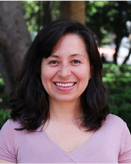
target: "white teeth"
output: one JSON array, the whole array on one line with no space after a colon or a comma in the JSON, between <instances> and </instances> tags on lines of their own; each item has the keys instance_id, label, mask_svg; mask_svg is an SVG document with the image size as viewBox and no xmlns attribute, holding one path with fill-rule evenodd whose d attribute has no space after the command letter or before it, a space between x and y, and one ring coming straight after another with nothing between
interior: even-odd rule
<instances>
[{"instance_id":1,"label":"white teeth","mask_svg":"<svg viewBox=\"0 0 131 164\"><path fill-rule=\"evenodd\" d=\"M74 83L69 83L65 84L61 83L54 83L58 86L63 87L69 87L74 85Z\"/></svg>"}]
</instances>

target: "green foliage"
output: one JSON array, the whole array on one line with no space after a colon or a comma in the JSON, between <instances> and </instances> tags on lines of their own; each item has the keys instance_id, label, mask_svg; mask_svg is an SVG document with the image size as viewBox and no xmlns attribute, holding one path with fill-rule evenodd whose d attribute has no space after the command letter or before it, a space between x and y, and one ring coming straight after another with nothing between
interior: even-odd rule
<instances>
[{"instance_id":1,"label":"green foliage","mask_svg":"<svg viewBox=\"0 0 131 164\"><path fill-rule=\"evenodd\" d=\"M40 17L39 13L42 7L41 3L42 5L42 2L40 1L21 1L22 7L23 7L24 15L29 32L30 31L38 31L39 21L41 21L43 14L43 12L41 16Z\"/></svg>"},{"instance_id":2,"label":"green foliage","mask_svg":"<svg viewBox=\"0 0 131 164\"><path fill-rule=\"evenodd\" d=\"M116 35L116 39L121 40L123 36L127 36L128 34L127 35L126 21L131 19L131 12L130 7L131 9L131 3L128 1L86 1L86 23L97 35L99 39L101 45L108 44L110 44L112 40L111 35L114 34Z\"/></svg>"},{"instance_id":3,"label":"green foliage","mask_svg":"<svg viewBox=\"0 0 131 164\"><path fill-rule=\"evenodd\" d=\"M1 73L0 76L0 93L3 92L4 88L4 82L1 76Z\"/></svg>"},{"instance_id":4,"label":"green foliage","mask_svg":"<svg viewBox=\"0 0 131 164\"><path fill-rule=\"evenodd\" d=\"M86 19L86 24L96 33L99 39L101 45L108 44L112 43L112 34L115 34L119 41L120 40L121 40L123 36L127 35L126 21L131 19L130 14L131 16L131 11L130 9L131 5L130 1L85 1L86 7L86 16L85 21ZM46 3L49 2L49 1L21 1L22 7L23 7L24 15L27 25L29 31L32 32L36 31L37 32L44 26L45 16L48 10L50 12L46 15L50 15L49 19L51 15L51 19L50 21L59 19L61 14L60 11L60 7L61 1L50 1L50 4L50 5L46 7Z\"/></svg>"},{"instance_id":5,"label":"green foliage","mask_svg":"<svg viewBox=\"0 0 131 164\"><path fill-rule=\"evenodd\" d=\"M0 109L0 130L3 125L7 120L8 118L9 120L10 116L9 111L2 109Z\"/></svg>"},{"instance_id":6,"label":"green foliage","mask_svg":"<svg viewBox=\"0 0 131 164\"><path fill-rule=\"evenodd\" d=\"M3 106L8 106L9 105L8 100L7 94L6 94L4 90L5 86L4 82L1 76L1 73L0 75L0 130L2 126L7 119L11 117L10 116L9 111L5 109L1 109Z\"/></svg>"},{"instance_id":7,"label":"green foliage","mask_svg":"<svg viewBox=\"0 0 131 164\"><path fill-rule=\"evenodd\" d=\"M108 64L104 64L103 67L103 81L106 88L109 94L109 105L112 113L117 115L121 117L127 124L131 132L131 66L127 65L122 65Z\"/></svg>"},{"instance_id":8,"label":"green foliage","mask_svg":"<svg viewBox=\"0 0 131 164\"><path fill-rule=\"evenodd\" d=\"M8 97L6 93L5 92L5 85L1 75L0 73L0 107L1 105L1 104L5 104L9 105L8 102Z\"/></svg>"},{"instance_id":9,"label":"green foliage","mask_svg":"<svg viewBox=\"0 0 131 164\"><path fill-rule=\"evenodd\" d=\"M24 15L28 29L30 32L34 31L38 32L44 25L44 15L46 11L44 11L44 6L47 1L43 2L45 1L21 1L21 3L24 13ZM48 9L46 10L50 10L51 20L57 20L60 16L60 1L52 1L50 4Z\"/></svg>"},{"instance_id":10,"label":"green foliage","mask_svg":"<svg viewBox=\"0 0 131 164\"><path fill-rule=\"evenodd\" d=\"M53 1L53 5L51 13L52 19L52 21L56 20L60 18L60 6L61 2L59 1Z\"/></svg>"}]
</instances>

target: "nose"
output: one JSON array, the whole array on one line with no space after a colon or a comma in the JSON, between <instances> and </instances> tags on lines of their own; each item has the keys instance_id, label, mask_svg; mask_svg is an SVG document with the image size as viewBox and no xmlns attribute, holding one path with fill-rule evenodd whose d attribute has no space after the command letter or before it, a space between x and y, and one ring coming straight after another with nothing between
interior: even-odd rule
<instances>
[{"instance_id":1,"label":"nose","mask_svg":"<svg viewBox=\"0 0 131 164\"><path fill-rule=\"evenodd\" d=\"M62 65L59 70L58 75L63 78L69 77L71 75L71 71L69 67L69 66L66 65Z\"/></svg>"}]
</instances>

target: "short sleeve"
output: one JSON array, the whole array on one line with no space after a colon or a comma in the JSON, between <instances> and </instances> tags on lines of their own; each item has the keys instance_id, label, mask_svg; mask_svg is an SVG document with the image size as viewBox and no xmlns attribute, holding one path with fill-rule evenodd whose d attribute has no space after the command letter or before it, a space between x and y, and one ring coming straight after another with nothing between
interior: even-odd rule
<instances>
[{"instance_id":1,"label":"short sleeve","mask_svg":"<svg viewBox=\"0 0 131 164\"><path fill-rule=\"evenodd\" d=\"M0 132L0 159L1 159L12 162L16 162L16 156L14 142L14 135L13 133L14 129L11 125L11 120L9 119L3 126Z\"/></svg>"},{"instance_id":2,"label":"short sleeve","mask_svg":"<svg viewBox=\"0 0 131 164\"><path fill-rule=\"evenodd\" d=\"M131 135L127 126L126 123L125 124L121 140L121 145L119 157L119 163L131 163Z\"/></svg>"}]
</instances>

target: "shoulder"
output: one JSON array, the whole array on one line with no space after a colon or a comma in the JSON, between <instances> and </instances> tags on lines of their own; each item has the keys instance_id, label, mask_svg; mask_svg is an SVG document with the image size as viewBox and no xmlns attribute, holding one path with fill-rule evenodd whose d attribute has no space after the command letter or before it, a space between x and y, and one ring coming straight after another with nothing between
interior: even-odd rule
<instances>
[{"instance_id":1,"label":"shoulder","mask_svg":"<svg viewBox=\"0 0 131 164\"><path fill-rule=\"evenodd\" d=\"M13 121L12 119L8 119L4 124L2 127L1 131L5 130L6 129L10 130L9 129L11 130L12 129L20 128L20 124L19 121Z\"/></svg>"},{"instance_id":2,"label":"shoulder","mask_svg":"<svg viewBox=\"0 0 131 164\"><path fill-rule=\"evenodd\" d=\"M118 116L112 114L108 114L105 121L103 123L99 131L103 134L108 138L111 138L109 139L116 142L113 143L117 143L120 145L121 145L120 142L121 143L123 139L124 141L124 143L126 139L124 138L128 138L130 141L131 143L131 137L129 129L126 123L123 119Z\"/></svg>"},{"instance_id":3,"label":"shoulder","mask_svg":"<svg viewBox=\"0 0 131 164\"><path fill-rule=\"evenodd\" d=\"M116 115L112 114L108 114L105 121L104 120L104 124L111 125L109 126L113 125L118 127L119 126L124 126L125 125L125 121L123 119Z\"/></svg>"},{"instance_id":4,"label":"shoulder","mask_svg":"<svg viewBox=\"0 0 131 164\"><path fill-rule=\"evenodd\" d=\"M112 114L108 114L105 121L103 123L101 128L104 130L105 128L106 131L110 131L111 133L111 130L114 134L117 133L117 135L122 135L123 131L124 133L125 128L128 129L126 122L121 118L119 116Z\"/></svg>"},{"instance_id":5,"label":"shoulder","mask_svg":"<svg viewBox=\"0 0 131 164\"><path fill-rule=\"evenodd\" d=\"M119 163L131 163L131 135L128 127L126 123L123 119L116 115L110 114L108 114L105 121L104 121L100 131L102 134L103 135L104 135L106 145L108 142L108 146L112 151L115 150L117 151ZM112 147L112 145L113 146L113 150ZM113 142L113 145L112 144Z\"/></svg>"},{"instance_id":6,"label":"shoulder","mask_svg":"<svg viewBox=\"0 0 131 164\"><path fill-rule=\"evenodd\" d=\"M0 158L4 160L15 162L15 155L16 151L15 142L15 134L14 134L16 130L14 129L18 127L17 123L18 124L19 123L12 121L14 120L10 119L6 121L0 131Z\"/></svg>"},{"instance_id":7,"label":"shoulder","mask_svg":"<svg viewBox=\"0 0 131 164\"><path fill-rule=\"evenodd\" d=\"M13 121L12 119L8 119L4 124L1 129L0 132L0 137L4 137L4 139L6 135L6 139L10 139L11 137L15 138L14 137L19 134L18 131L19 130L15 130L21 127L20 123L18 122L20 121Z\"/></svg>"}]
</instances>

